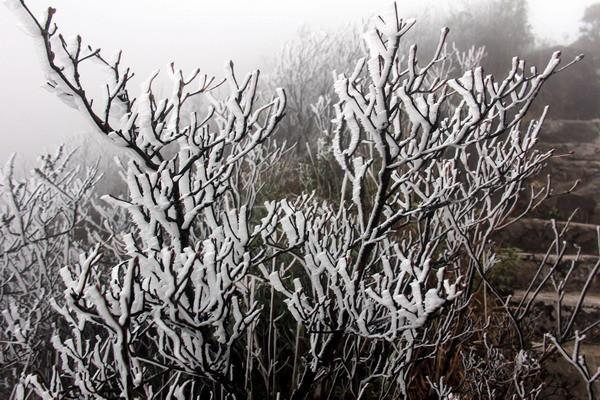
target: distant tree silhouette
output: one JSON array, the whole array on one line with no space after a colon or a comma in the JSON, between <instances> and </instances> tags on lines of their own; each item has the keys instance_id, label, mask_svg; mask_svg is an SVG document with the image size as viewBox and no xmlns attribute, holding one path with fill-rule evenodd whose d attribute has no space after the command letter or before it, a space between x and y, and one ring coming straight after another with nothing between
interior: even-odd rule
<instances>
[{"instance_id":1,"label":"distant tree silhouette","mask_svg":"<svg viewBox=\"0 0 600 400\"><path fill-rule=\"evenodd\" d=\"M488 55L493 55L484 59L482 63L488 72L495 73L503 73L509 68L512 57L516 55L522 56L533 48L534 38L529 21L527 4L527 0L487 0L476 3L471 0L466 0L460 8L449 16L447 25L452 27L453 39L459 48L465 48L473 45L478 46L485 46Z\"/></svg>"},{"instance_id":2,"label":"distant tree silhouette","mask_svg":"<svg viewBox=\"0 0 600 400\"><path fill-rule=\"evenodd\" d=\"M600 2L587 7L581 20L580 36L574 42L567 46L555 46L548 48L534 49L528 56L529 61L540 68L545 61L545 54L550 51L561 51L564 57L574 57L581 53L586 57L582 62L575 66L572 74L566 75L564 79L550 82L540 93L541 103L550 105L551 110L550 114L551 118L586 120L600 118L600 51Z\"/></svg>"},{"instance_id":3,"label":"distant tree silhouette","mask_svg":"<svg viewBox=\"0 0 600 400\"><path fill-rule=\"evenodd\" d=\"M588 41L592 43L596 43L597 46L600 45L600 3L596 3L586 8L584 15L582 19L582 25L580 29L582 39Z\"/></svg>"},{"instance_id":4,"label":"distant tree silhouette","mask_svg":"<svg viewBox=\"0 0 600 400\"><path fill-rule=\"evenodd\" d=\"M596 83L600 84L600 51L597 49L600 49L600 2L587 7L581 20L580 36L574 45L583 50L591 61L597 77Z\"/></svg>"}]
</instances>

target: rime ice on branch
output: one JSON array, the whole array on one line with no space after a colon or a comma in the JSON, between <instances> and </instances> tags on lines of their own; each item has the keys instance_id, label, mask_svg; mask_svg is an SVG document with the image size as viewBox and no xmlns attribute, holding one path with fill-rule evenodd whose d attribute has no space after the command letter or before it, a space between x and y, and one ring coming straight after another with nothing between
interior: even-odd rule
<instances>
[{"instance_id":1,"label":"rime ice on branch","mask_svg":"<svg viewBox=\"0 0 600 400\"><path fill-rule=\"evenodd\" d=\"M39 161L39 166L28 176L20 176L15 171L15 156L11 157L5 166L0 169L0 305L2 312L0 319L0 356L2 367L2 382L0 389L4 394L7 387L19 380L19 375L26 375L37 369L52 354L48 344L52 333L51 300L60 295L61 286L58 270L76 259L76 253L80 251L79 242L75 232L81 229L87 218L86 214L93 186L99 178L98 164L89 167L75 166L73 160L73 151L67 152L61 147L53 154L42 156Z\"/></svg>"},{"instance_id":2,"label":"rime ice on branch","mask_svg":"<svg viewBox=\"0 0 600 400\"><path fill-rule=\"evenodd\" d=\"M255 286L262 278L271 291L270 312L274 312L275 290L299 326L305 329L308 345L304 358L296 347L294 366L302 358L305 367L293 371L289 392L292 399L307 399L317 383L331 372L346 378L359 398L376 378L400 396L412 382L411 373L424 359L436 358L438 347L452 340L459 320L473 298L476 282L483 282L499 302L504 302L486 276L498 259L491 249L490 235L518 219L549 195L549 188L531 189L525 210L517 208L527 180L540 170L551 154L534 150L543 117L523 124L524 116L545 81L559 70L560 54L553 55L544 71L526 68L524 61L515 58L506 78L498 81L476 66L455 79L446 79L439 69L446 60L446 28L431 61L419 63L416 45L410 46L406 58L400 52L402 39L416 22L401 19L395 9L364 36L369 53L349 75L337 74L334 88L339 100L334 107L331 151L345 177L337 202L315 200L314 194L256 205L257 185L261 172L278 162L284 150L270 140L284 114L285 94L280 89L272 100L258 106L258 71L240 80L229 63L222 83L195 70L188 76L170 64L171 95L160 99L155 88L156 73L143 83L137 96L129 88L133 72L123 67L120 54L110 61L97 49L84 45L80 36L67 41L52 22L54 10L50 8L44 20L36 19L22 0L12 2L44 49L49 86L63 100L81 111L103 136L132 154L124 174L130 191L127 198L106 197L107 202L128 210L136 229L123 235L127 253L106 275L100 267L102 255L98 247L81 256L79 264L61 269L66 304L54 306L71 328L70 338L55 337L54 345L61 357L50 386L29 375L22 384L42 396L53 397L69 383L84 398L154 398L164 389L169 399L199 396L207 386L227 398L246 399L252 366L259 363L268 381L281 362L268 349L260 349L256 336L260 310L268 305L257 301ZM102 101L91 100L81 77L81 65L95 60L112 73ZM202 112L191 108L191 98L204 98L211 104ZM210 92L222 84L228 89L224 100L214 99ZM507 306L506 312L523 342L517 318ZM434 379L437 393L448 392L441 379ZM367 368L371 375L363 379L353 373ZM239 384L241 374L246 373L246 386ZM271 358L264 367L262 350ZM167 375L167 384L154 378Z\"/></svg>"},{"instance_id":3,"label":"rime ice on branch","mask_svg":"<svg viewBox=\"0 0 600 400\"><path fill-rule=\"evenodd\" d=\"M294 398L306 398L308 388L338 360L351 360L349 343L365 343L367 354L375 354L386 348L386 355L374 361L372 374L388 377L404 390L416 354L430 348L430 357L435 355L435 344L449 339L453 321L472 297L474 276L487 282L486 273L497 262L490 245L490 235L535 207L549 194L549 188L531 190L529 205L515 214L526 180L538 172L551 155L534 149L545 114L527 124L521 121L545 81L559 70L560 53L554 53L543 71L527 68L523 60L515 58L506 78L498 81L477 66L459 78L446 80L440 77L439 68L446 61L445 42L449 30L442 29L438 47L430 61L419 64L416 45L411 46L406 57L399 52L402 39L416 21L401 19L395 7L391 14L378 19L376 26L365 34L368 56L358 61L352 73L337 75L334 87L339 100L335 106L331 152L345 174L338 206L313 203L288 214L284 227L290 246L296 246L298 236L306 239L296 252L296 261L303 265L301 278L293 268L286 273L264 271L273 285L284 297L289 310L310 335L310 355L312 362L305 370ZM442 318L437 330L431 330L431 318ZM365 390L369 382L365 380L359 391Z\"/></svg>"},{"instance_id":4,"label":"rime ice on branch","mask_svg":"<svg viewBox=\"0 0 600 400\"><path fill-rule=\"evenodd\" d=\"M258 316L259 304L242 302L248 270L267 256L259 250L264 226L251 222L255 213L256 180L262 169L277 161L284 147L271 145L271 137L285 110L285 93L279 89L273 100L257 105L258 70L241 79L235 76L232 63L226 64L226 79L219 83L196 70L186 76L172 64L167 69L172 85L171 96L159 98L154 89L155 74L142 84L138 95L133 95L129 85L134 72L122 67L120 54L113 60L107 59L100 50L84 45L81 38L65 39L53 23L54 9L49 9L45 20L37 20L22 1L14 4L43 45L49 86L61 98L87 116L99 132L115 144L130 150L132 156L125 174L130 193L127 199L107 197L106 201L127 209L136 226L135 231L124 235L128 259L113 267L109 281L103 280L98 264L102 257L96 247L77 266L63 268L61 276L66 286L66 306L57 307L72 328L72 337L67 340L55 339L55 346L61 355L63 378L71 379L85 397L105 396L108 392L128 399L143 393L148 397L154 388L144 380L157 369L177 369L185 376L195 376L224 385L231 393L239 392L230 375L238 372L230 363L232 346ZM88 96L81 72L82 66L93 61L103 64L112 75L103 100L95 101ZM190 100L202 96L211 104L204 113L188 108ZM209 93L224 82L229 91L222 102L213 98ZM101 331L93 346L82 334L90 325ZM182 378L181 387L187 384L189 378Z\"/></svg>"}]
</instances>

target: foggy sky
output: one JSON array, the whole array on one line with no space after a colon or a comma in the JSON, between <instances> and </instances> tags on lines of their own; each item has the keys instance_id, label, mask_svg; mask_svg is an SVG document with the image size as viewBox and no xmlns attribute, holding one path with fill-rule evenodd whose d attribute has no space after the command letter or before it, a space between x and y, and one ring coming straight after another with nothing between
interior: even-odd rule
<instances>
[{"instance_id":1,"label":"foggy sky","mask_svg":"<svg viewBox=\"0 0 600 400\"><path fill-rule=\"evenodd\" d=\"M51 5L59 10L55 20L67 36L80 33L85 41L110 53L120 49L124 49L126 65L133 66L138 77L145 77L157 68L163 69L172 60L187 71L198 66L206 73L222 76L223 65L232 58L241 74L255 68L264 69L285 42L293 38L301 26L308 25L316 29L332 29L363 21L369 16L384 11L390 4L389 0L181 0L174 1L160 0L54 0ZM80 116L43 89L44 79L32 40L17 27L13 15L0 3L0 163L4 164L11 152L19 152L24 160L42 152L52 150L57 144L90 129ZM595 0L530 0L530 20L536 35L553 43L566 43L576 36L579 21L586 6ZM430 0L399 0L398 5L403 14L418 17L419 9L416 5L434 7L449 7L450 2ZM35 10L43 10L48 0L29 0Z\"/></svg>"}]
</instances>

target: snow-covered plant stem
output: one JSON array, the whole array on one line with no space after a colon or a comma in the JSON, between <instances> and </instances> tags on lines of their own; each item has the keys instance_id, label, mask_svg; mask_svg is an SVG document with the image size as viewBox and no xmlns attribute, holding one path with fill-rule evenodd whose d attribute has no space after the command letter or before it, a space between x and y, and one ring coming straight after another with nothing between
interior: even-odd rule
<instances>
[{"instance_id":1,"label":"snow-covered plant stem","mask_svg":"<svg viewBox=\"0 0 600 400\"><path fill-rule=\"evenodd\" d=\"M158 96L158 71L143 83L135 96L130 88L134 72L122 66L121 54L110 60L98 49L84 45L81 37L65 39L53 23L55 11L50 8L43 20L36 17L23 0L10 0L11 5L41 46L50 89L88 118L99 134L131 155L123 171L130 193L123 198L105 196L109 205L126 209L136 227L122 235L125 253L107 270L101 266L102 252L98 245L81 255L79 263L61 269L65 302L53 306L68 324L69 334L56 334L52 342L60 358L51 382L42 382L34 374L24 378L19 392L33 391L48 399L67 393L80 398L166 399L259 397L307 399L319 392L356 398L406 398L426 363L443 364L446 354L438 350L473 332L473 326L463 323L479 287L485 286L498 301L503 301L487 276L498 260L491 246L491 234L519 219L548 195L550 189L531 189L528 202L519 210L527 180L539 171L552 153L534 150L544 115L525 124L526 113L545 81L560 70L560 53L553 54L543 71L525 67L525 62L515 57L505 78L498 81L477 66L452 79L442 74L448 29L443 29L433 59L420 64L415 44L402 54L404 36L416 22L400 18L396 9L379 19L364 37L368 53L349 74L335 74L334 90L337 96L330 133L330 152L344 174L340 192L334 201L316 199L315 193L257 203L261 174L279 161L285 151L272 140L285 109L286 95L280 88L271 100L258 92L258 70L240 79L229 62L221 82L195 71L186 75L172 64L166 69L173 88L169 97ZM112 75L103 95L94 101L82 78L82 65L95 60ZM450 393L449 380L433 373L428 381L440 396ZM522 348L523 336L513 309L505 307L518 344ZM286 337L293 347L287 358L292 382L282 382ZM265 385L253 393L253 375L261 375ZM221 101L212 96L220 85L227 90Z\"/></svg>"},{"instance_id":2,"label":"snow-covered plant stem","mask_svg":"<svg viewBox=\"0 0 600 400\"><path fill-rule=\"evenodd\" d=\"M60 279L57 273L61 267L74 261L80 244L75 229L81 229L89 208L88 202L91 191L99 176L96 164L87 168L80 166L75 168L72 158L73 152L67 152L61 146L56 153L41 157L39 166L28 176L19 177L15 170L15 158L11 157L4 168L0 169L0 304L3 310L0 319L1 388L2 393L11 387L19 377L31 373L34 369L46 367L51 354L48 350L48 341L52 332L53 318L49 317L51 300L60 297Z\"/></svg>"},{"instance_id":3,"label":"snow-covered plant stem","mask_svg":"<svg viewBox=\"0 0 600 400\"><path fill-rule=\"evenodd\" d=\"M258 70L241 80L235 76L232 63L226 65L224 81L217 82L196 70L186 75L171 64L167 71L173 87L170 97L160 98L154 92L158 72L142 83L139 94L133 98L129 88L133 72L121 67L121 55L110 61L99 50L83 45L81 37L65 39L52 22L55 11L50 8L44 20L37 19L25 3L16 1L11 4L43 47L49 86L63 99L86 115L98 132L116 145L127 149L131 155L124 174L129 190L129 198L105 197L109 203L128 210L136 230L123 234L128 258L113 267L108 280L99 268L101 256L97 247L82 258L78 266L62 268L61 275L65 286L66 305L55 307L71 325L71 339L56 338L54 343L62 359L60 380L70 379L84 398L151 396L157 388L152 377L179 370L178 379L167 389L177 397L186 393L196 396L203 389L195 386L198 379L220 385L230 397L245 398L243 387L235 383L241 365L231 363L233 348L256 319L260 310L258 303L242 304L247 272L266 256L259 243L272 221L256 222L256 180L262 169L277 160L283 148L267 146L285 108L285 96L282 90L270 101L257 107ZM81 78L81 66L91 61L100 62L112 76L102 102L90 98ZM200 95L208 103L205 111L189 109L189 101ZM228 94L222 102L215 99L209 93L222 84L228 86ZM92 329L98 330L95 339L90 341L84 333Z\"/></svg>"},{"instance_id":4,"label":"snow-covered plant stem","mask_svg":"<svg viewBox=\"0 0 600 400\"><path fill-rule=\"evenodd\" d=\"M374 379L405 395L411 369L424 358L436 358L436 344L445 343L471 300L477 280L489 285L486 275L496 262L490 244L491 234L514 221L517 202L527 179L536 174L552 154L537 152L534 148L544 116L525 125L522 119L545 81L559 70L560 54L556 52L542 71L525 68L525 61L515 58L506 78L498 82L478 66L456 79L441 79L435 67L444 61L444 48L448 30L443 28L438 46L431 60L422 65L418 62L416 45L410 46L407 57L399 53L402 38L415 22L401 19L395 7L391 13L378 19L376 26L364 35L369 55L358 61L350 75L338 74L334 88L339 100L335 107L331 151L346 175L338 206L312 201L290 211L282 221L290 247L305 239L294 253L302 265L302 275L269 273L270 282L279 290L297 321L305 326L309 334L311 362L307 364L292 399L305 399L319 380L338 371L357 386L350 389L355 395L364 392ZM537 205L548 193L547 189L532 190L529 204L516 218ZM386 348L385 357L372 359L371 354ZM360 368L367 368L372 376L360 378ZM432 319L446 320L434 330ZM489 289L496 297L500 296L490 285ZM363 349L349 355L348 349ZM515 323L520 342L521 332Z\"/></svg>"}]
</instances>

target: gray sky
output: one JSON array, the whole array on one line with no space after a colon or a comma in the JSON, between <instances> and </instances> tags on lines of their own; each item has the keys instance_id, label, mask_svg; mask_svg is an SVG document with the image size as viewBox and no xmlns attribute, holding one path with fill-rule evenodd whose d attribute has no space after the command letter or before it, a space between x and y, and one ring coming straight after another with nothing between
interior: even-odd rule
<instances>
[{"instance_id":1,"label":"gray sky","mask_svg":"<svg viewBox=\"0 0 600 400\"><path fill-rule=\"evenodd\" d=\"M222 76L222 66L231 58L240 73L256 68L264 69L266 60L275 56L283 44L294 37L301 26L308 25L317 29L332 29L352 23L359 23L367 17L385 10L391 2L387 0L146 0L53 0L51 4L59 10L55 20L66 35L80 33L86 42L110 52L120 49L124 50L126 64L133 66L138 76L145 77L157 68L163 69L170 60L189 70L199 65L206 73ZM42 88L44 78L31 39L16 26L14 16L0 4L0 163L4 163L12 152L17 152L27 159L41 152L51 150L59 143L89 129L82 118ZM586 6L595 0L530 0L530 18L535 34L551 42L566 43L576 35L579 21ZM418 16L420 7L450 7L450 0L399 0L399 9L408 16ZM41 10L48 4L46 0L29 0L34 9Z\"/></svg>"}]
</instances>

